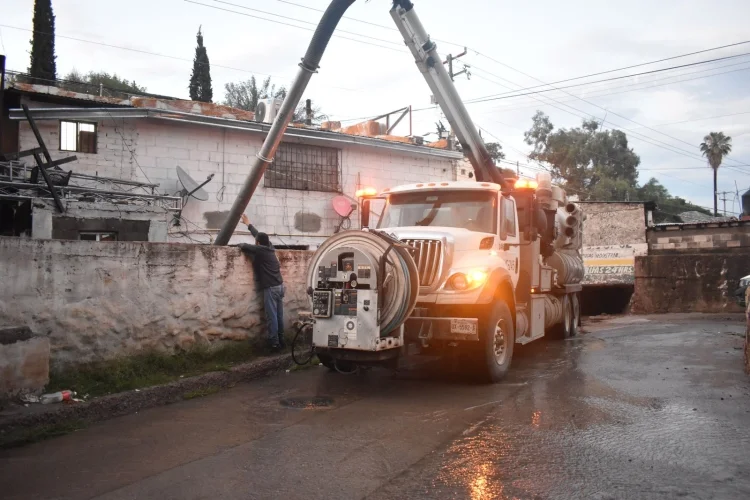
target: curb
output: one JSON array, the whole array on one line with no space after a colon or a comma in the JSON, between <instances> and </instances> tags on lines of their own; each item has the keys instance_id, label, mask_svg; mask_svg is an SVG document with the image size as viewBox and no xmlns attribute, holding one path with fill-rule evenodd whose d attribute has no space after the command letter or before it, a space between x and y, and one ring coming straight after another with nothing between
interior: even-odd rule
<instances>
[{"instance_id":1,"label":"curb","mask_svg":"<svg viewBox=\"0 0 750 500\"><path fill-rule=\"evenodd\" d=\"M193 377L173 381L168 384L103 396L87 402L52 406L50 410L31 413L21 413L0 417L0 449L12 447L26 442L26 436L24 432L42 426L54 426L73 422L86 425L134 413L147 409L183 401L186 393L207 388L229 388L241 382L248 382L288 368L292 360L290 353L260 359L233 367L227 371L207 373Z\"/></svg>"}]
</instances>

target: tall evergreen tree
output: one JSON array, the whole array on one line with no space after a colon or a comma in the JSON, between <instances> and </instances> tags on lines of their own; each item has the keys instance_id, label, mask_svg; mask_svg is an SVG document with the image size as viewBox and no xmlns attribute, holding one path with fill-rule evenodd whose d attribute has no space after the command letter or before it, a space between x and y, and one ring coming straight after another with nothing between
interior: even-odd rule
<instances>
[{"instance_id":1,"label":"tall evergreen tree","mask_svg":"<svg viewBox=\"0 0 750 500\"><path fill-rule=\"evenodd\" d=\"M197 44L193 70L190 81L189 90L191 99L197 101L208 102L212 102L212 91L209 60L206 49L203 45L203 38L200 26L197 35Z\"/></svg>"},{"instance_id":2,"label":"tall evergreen tree","mask_svg":"<svg viewBox=\"0 0 750 500\"><path fill-rule=\"evenodd\" d=\"M31 82L36 83L50 85L56 78L55 35L55 18L51 4L51 0L36 0L34 8L33 25L33 33L31 43L31 56L30 67L28 71L31 77Z\"/></svg>"}]
</instances>

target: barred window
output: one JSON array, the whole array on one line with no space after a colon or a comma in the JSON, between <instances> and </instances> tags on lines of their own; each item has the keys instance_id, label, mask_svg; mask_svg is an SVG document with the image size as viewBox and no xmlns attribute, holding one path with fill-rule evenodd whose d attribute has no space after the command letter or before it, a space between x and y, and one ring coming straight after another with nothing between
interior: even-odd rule
<instances>
[{"instance_id":1,"label":"barred window","mask_svg":"<svg viewBox=\"0 0 750 500\"><path fill-rule=\"evenodd\" d=\"M295 144L281 144L278 149L273 163L269 166L265 174L264 187L311 191L339 192L341 173L340 150L332 148Z\"/></svg>"}]
</instances>

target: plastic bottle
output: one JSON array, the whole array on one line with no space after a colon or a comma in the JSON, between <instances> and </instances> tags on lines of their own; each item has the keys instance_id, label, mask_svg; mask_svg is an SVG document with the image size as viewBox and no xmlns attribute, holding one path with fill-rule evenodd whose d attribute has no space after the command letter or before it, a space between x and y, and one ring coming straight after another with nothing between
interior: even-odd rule
<instances>
[{"instance_id":1,"label":"plastic bottle","mask_svg":"<svg viewBox=\"0 0 750 500\"><path fill-rule=\"evenodd\" d=\"M43 404L59 403L65 401L71 400L76 394L75 392L69 390L65 390L54 393L44 394L39 401Z\"/></svg>"}]
</instances>

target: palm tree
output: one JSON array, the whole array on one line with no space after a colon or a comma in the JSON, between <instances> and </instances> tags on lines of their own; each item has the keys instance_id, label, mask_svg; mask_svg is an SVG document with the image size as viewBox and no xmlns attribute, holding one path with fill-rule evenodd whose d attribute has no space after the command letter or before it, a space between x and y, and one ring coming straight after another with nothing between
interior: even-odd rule
<instances>
[{"instance_id":1,"label":"palm tree","mask_svg":"<svg viewBox=\"0 0 750 500\"><path fill-rule=\"evenodd\" d=\"M732 150L731 137L725 136L723 132L711 132L704 137L704 142L700 144L700 149L703 155L707 158L709 165L713 170L714 192L714 215L718 217L717 200L717 173L724 157L728 155Z\"/></svg>"}]
</instances>

